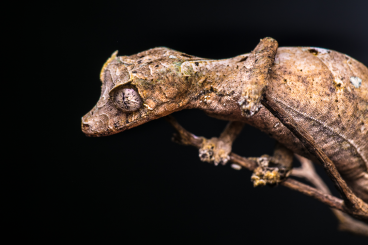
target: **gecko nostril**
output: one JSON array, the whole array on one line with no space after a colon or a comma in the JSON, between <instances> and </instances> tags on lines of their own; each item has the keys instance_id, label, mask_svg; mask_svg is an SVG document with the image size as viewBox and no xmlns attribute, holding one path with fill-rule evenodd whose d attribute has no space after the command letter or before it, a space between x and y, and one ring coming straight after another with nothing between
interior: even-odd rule
<instances>
[{"instance_id":1,"label":"gecko nostril","mask_svg":"<svg viewBox=\"0 0 368 245\"><path fill-rule=\"evenodd\" d=\"M91 132L90 125L86 123L83 121L82 122L82 132L86 134L89 134L90 130Z\"/></svg>"},{"instance_id":2,"label":"gecko nostril","mask_svg":"<svg viewBox=\"0 0 368 245\"><path fill-rule=\"evenodd\" d=\"M99 115L95 112L93 116L91 116L91 113L86 114L82 119L82 123L81 127L83 132L88 135L91 136L104 132L105 132L108 127L109 118L106 114Z\"/></svg>"},{"instance_id":3,"label":"gecko nostril","mask_svg":"<svg viewBox=\"0 0 368 245\"><path fill-rule=\"evenodd\" d=\"M83 131L88 131L89 127L90 128L89 124L82 123L82 127Z\"/></svg>"}]
</instances>

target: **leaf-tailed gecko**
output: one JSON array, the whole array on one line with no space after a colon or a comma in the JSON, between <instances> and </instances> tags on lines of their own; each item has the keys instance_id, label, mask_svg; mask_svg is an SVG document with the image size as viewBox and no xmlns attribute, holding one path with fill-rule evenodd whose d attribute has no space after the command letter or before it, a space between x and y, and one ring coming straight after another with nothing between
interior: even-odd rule
<instances>
[{"instance_id":1,"label":"leaf-tailed gecko","mask_svg":"<svg viewBox=\"0 0 368 245\"><path fill-rule=\"evenodd\" d=\"M100 76L102 83L101 96L95 107L82 118L82 131L89 136L105 136L117 133L180 110L196 108L203 110L210 116L230 121L221 137L203 141L203 147L199 150L200 160L224 164L228 161L232 143L244 124L250 124L271 136L278 142L273 156L263 156L258 158L259 167L251 177L255 185L274 184L284 180L288 175L292 167L292 155L296 153L317 162L290 131L260 103L263 92L274 100L302 127L309 132L316 142L333 162L341 175L356 195L368 203L368 68L349 56L327 49L308 47L278 47L278 43L273 38L263 38L251 53L243 54L230 59L214 60L204 59L163 47L155 48L130 56L118 56L116 51L103 66Z\"/></svg>"}]
</instances>

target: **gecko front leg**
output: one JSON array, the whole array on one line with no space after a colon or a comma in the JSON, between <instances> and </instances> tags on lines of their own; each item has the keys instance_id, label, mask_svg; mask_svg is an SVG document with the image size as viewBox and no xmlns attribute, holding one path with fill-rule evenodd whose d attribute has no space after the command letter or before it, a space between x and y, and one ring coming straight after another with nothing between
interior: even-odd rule
<instances>
[{"instance_id":1,"label":"gecko front leg","mask_svg":"<svg viewBox=\"0 0 368 245\"><path fill-rule=\"evenodd\" d=\"M262 97L262 93L264 89L268 84L268 75L272 65L273 65L278 46L277 41L268 37L260 40L260 42L248 57L239 73L242 88L242 92L238 104L240 105L242 116L249 117L255 114L259 110L261 106L260 101Z\"/></svg>"},{"instance_id":2,"label":"gecko front leg","mask_svg":"<svg viewBox=\"0 0 368 245\"><path fill-rule=\"evenodd\" d=\"M251 179L253 182L255 187L264 185L269 184L273 185L281 182L287 178L290 174L292 168L293 156L293 152L288 149L283 145L281 143L277 143L274 151L273 156L264 155L260 157L255 159L259 166L255 169Z\"/></svg>"},{"instance_id":3,"label":"gecko front leg","mask_svg":"<svg viewBox=\"0 0 368 245\"><path fill-rule=\"evenodd\" d=\"M207 162L212 162L217 166L220 162L223 166L230 160L229 154L231 151L233 142L242 129L245 123L240 122L232 121L228 123L225 129L221 134L219 138L214 137L210 139L203 139L203 144L199 151L199 156L202 161Z\"/></svg>"}]
</instances>

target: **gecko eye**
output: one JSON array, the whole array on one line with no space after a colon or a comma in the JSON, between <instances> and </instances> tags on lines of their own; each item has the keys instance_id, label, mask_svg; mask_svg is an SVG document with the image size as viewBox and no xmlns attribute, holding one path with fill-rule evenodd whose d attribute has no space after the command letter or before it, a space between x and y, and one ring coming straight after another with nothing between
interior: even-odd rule
<instances>
[{"instance_id":1,"label":"gecko eye","mask_svg":"<svg viewBox=\"0 0 368 245\"><path fill-rule=\"evenodd\" d=\"M113 100L116 106L122 110L126 112L130 112L137 111L142 105L142 101L137 91L132 87L120 87L115 90L113 94Z\"/></svg>"}]
</instances>

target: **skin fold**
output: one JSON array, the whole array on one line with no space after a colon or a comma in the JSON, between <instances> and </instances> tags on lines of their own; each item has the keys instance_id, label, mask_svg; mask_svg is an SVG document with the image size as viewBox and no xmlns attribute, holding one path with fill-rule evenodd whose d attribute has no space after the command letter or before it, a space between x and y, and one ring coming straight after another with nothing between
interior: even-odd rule
<instances>
[{"instance_id":1,"label":"skin fold","mask_svg":"<svg viewBox=\"0 0 368 245\"><path fill-rule=\"evenodd\" d=\"M229 121L249 124L268 134L289 150L317 162L303 147L297 138L264 107L259 102L263 93L267 93L272 98L301 126L309 133L333 162L341 175L357 196L368 203L368 68L359 62L348 56L331 50L308 47L278 47L277 42L270 38L264 38L253 52L222 60L208 60L166 48L155 48L130 56L117 56L115 52L104 66L101 72L102 85L101 96L95 107L82 118L82 130L88 136L103 136L112 135L183 109L202 109L210 116ZM226 159L226 154L222 153L222 159Z\"/></svg>"}]
</instances>

